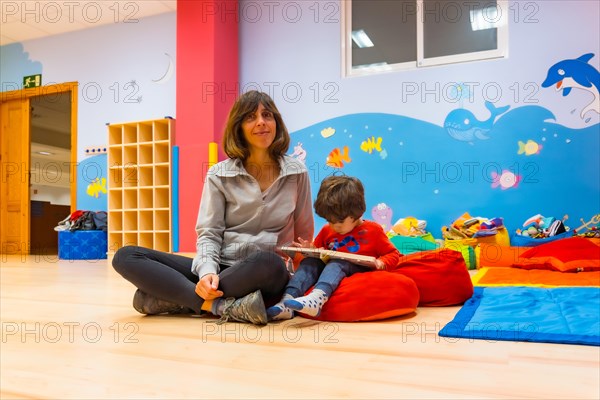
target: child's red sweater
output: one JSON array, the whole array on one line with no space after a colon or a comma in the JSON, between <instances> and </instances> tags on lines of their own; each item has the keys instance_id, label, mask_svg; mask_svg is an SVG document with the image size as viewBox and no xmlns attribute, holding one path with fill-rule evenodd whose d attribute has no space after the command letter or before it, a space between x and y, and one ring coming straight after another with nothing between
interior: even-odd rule
<instances>
[{"instance_id":1,"label":"child's red sweater","mask_svg":"<svg viewBox=\"0 0 600 400\"><path fill-rule=\"evenodd\" d=\"M314 246L320 248L375 257L383 262L387 269L394 269L398 264L401 257L400 253L391 242L385 233L381 225L374 222L365 220L350 232L343 235L336 233L329 224L325 225L320 231L314 241Z\"/></svg>"}]
</instances>

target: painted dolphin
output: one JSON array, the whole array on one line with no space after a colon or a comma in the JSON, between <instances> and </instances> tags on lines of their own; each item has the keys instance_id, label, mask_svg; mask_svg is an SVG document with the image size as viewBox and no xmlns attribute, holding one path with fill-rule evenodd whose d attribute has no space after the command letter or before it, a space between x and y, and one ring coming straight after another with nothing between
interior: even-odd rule
<instances>
[{"instance_id":1,"label":"painted dolphin","mask_svg":"<svg viewBox=\"0 0 600 400\"><path fill-rule=\"evenodd\" d=\"M492 128L496 117L502 114L508 110L511 106L496 107L490 102L486 100L485 105L491 114L490 118L484 121L479 120L468 110L461 108L451 111L447 116L444 122L444 127L450 136L457 140L471 142L476 138L483 140L490 138L486 135Z\"/></svg>"},{"instance_id":2,"label":"painted dolphin","mask_svg":"<svg viewBox=\"0 0 600 400\"><path fill-rule=\"evenodd\" d=\"M576 59L569 59L563 60L553 65L548 71L547 77L542 84L542 87L549 87L555 85L556 91L562 90L563 97L568 95L573 87L591 92L595 99L581 110L580 117L583 118L588 111L592 110L600 114L600 98L599 94L600 78L600 72L587 62L594 56L593 52L583 55Z\"/></svg>"}]
</instances>

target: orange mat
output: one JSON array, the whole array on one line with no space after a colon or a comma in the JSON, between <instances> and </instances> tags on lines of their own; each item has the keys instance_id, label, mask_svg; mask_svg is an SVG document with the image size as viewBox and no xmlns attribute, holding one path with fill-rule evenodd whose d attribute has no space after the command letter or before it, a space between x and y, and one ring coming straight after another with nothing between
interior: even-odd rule
<instances>
[{"instance_id":1,"label":"orange mat","mask_svg":"<svg viewBox=\"0 0 600 400\"><path fill-rule=\"evenodd\" d=\"M524 286L547 287L563 287L568 286L581 287L585 286L600 287L600 271L583 272L573 273L566 273L549 270L539 270L535 269L529 270L519 268L501 267L494 267L492 268L482 268L472 278L474 286Z\"/></svg>"}]
</instances>

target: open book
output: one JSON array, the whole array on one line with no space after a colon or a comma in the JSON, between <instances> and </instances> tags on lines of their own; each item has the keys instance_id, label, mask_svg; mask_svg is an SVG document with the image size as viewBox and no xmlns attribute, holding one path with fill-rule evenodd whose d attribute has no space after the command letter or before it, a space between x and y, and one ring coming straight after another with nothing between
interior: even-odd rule
<instances>
[{"instance_id":1,"label":"open book","mask_svg":"<svg viewBox=\"0 0 600 400\"><path fill-rule=\"evenodd\" d=\"M278 248L291 257L295 257L295 253L299 253L305 256L319 258L326 263L331 259L340 259L352 262L353 263L377 269L376 258L371 256L360 255L356 254L336 251L326 249L310 248L294 247L282 246Z\"/></svg>"}]
</instances>

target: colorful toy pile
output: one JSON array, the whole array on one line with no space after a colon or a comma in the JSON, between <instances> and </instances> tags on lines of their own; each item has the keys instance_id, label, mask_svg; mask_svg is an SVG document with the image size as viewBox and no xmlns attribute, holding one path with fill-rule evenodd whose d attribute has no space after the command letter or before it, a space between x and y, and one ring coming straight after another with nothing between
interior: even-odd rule
<instances>
[{"instance_id":1,"label":"colorful toy pile","mask_svg":"<svg viewBox=\"0 0 600 400\"><path fill-rule=\"evenodd\" d=\"M427 222L410 216L397 220L387 234L394 246L404 255L425 251L437 249L439 246L432 234L426 230Z\"/></svg>"},{"instance_id":2,"label":"colorful toy pile","mask_svg":"<svg viewBox=\"0 0 600 400\"><path fill-rule=\"evenodd\" d=\"M499 229L504 226L503 219L504 218L496 217L490 219L482 217L473 217L468 214L470 213L465 213L457 219L448 227L442 227L442 234L445 239L452 240L456 240L474 238L478 238L496 235Z\"/></svg>"},{"instance_id":3,"label":"colorful toy pile","mask_svg":"<svg viewBox=\"0 0 600 400\"><path fill-rule=\"evenodd\" d=\"M580 218L582 225L572 231L576 234L583 237L594 238L600 238L600 231L599 227L600 223L600 214L597 214L588 221L587 222Z\"/></svg>"},{"instance_id":4,"label":"colorful toy pile","mask_svg":"<svg viewBox=\"0 0 600 400\"><path fill-rule=\"evenodd\" d=\"M553 217L545 217L540 214L537 214L526 220L523 224L523 229L518 229L516 233L522 236L529 237L537 239L541 239L555 236L565 232L569 231L569 227L566 226L564 222L568 219L568 215L566 215L560 220Z\"/></svg>"},{"instance_id":5,"label":"colorful toy pile","mask_svg":"<svg viewBox=\"0 0 600 400\"><path fill-rule=\"evenodd\" d=\"M426 228L427 222L423 220L420 220L414 217L408 217L399 219L392 227L392 233L397 235L408 236L422 236L427 234Z\"/></svg>"}]
</instances>

